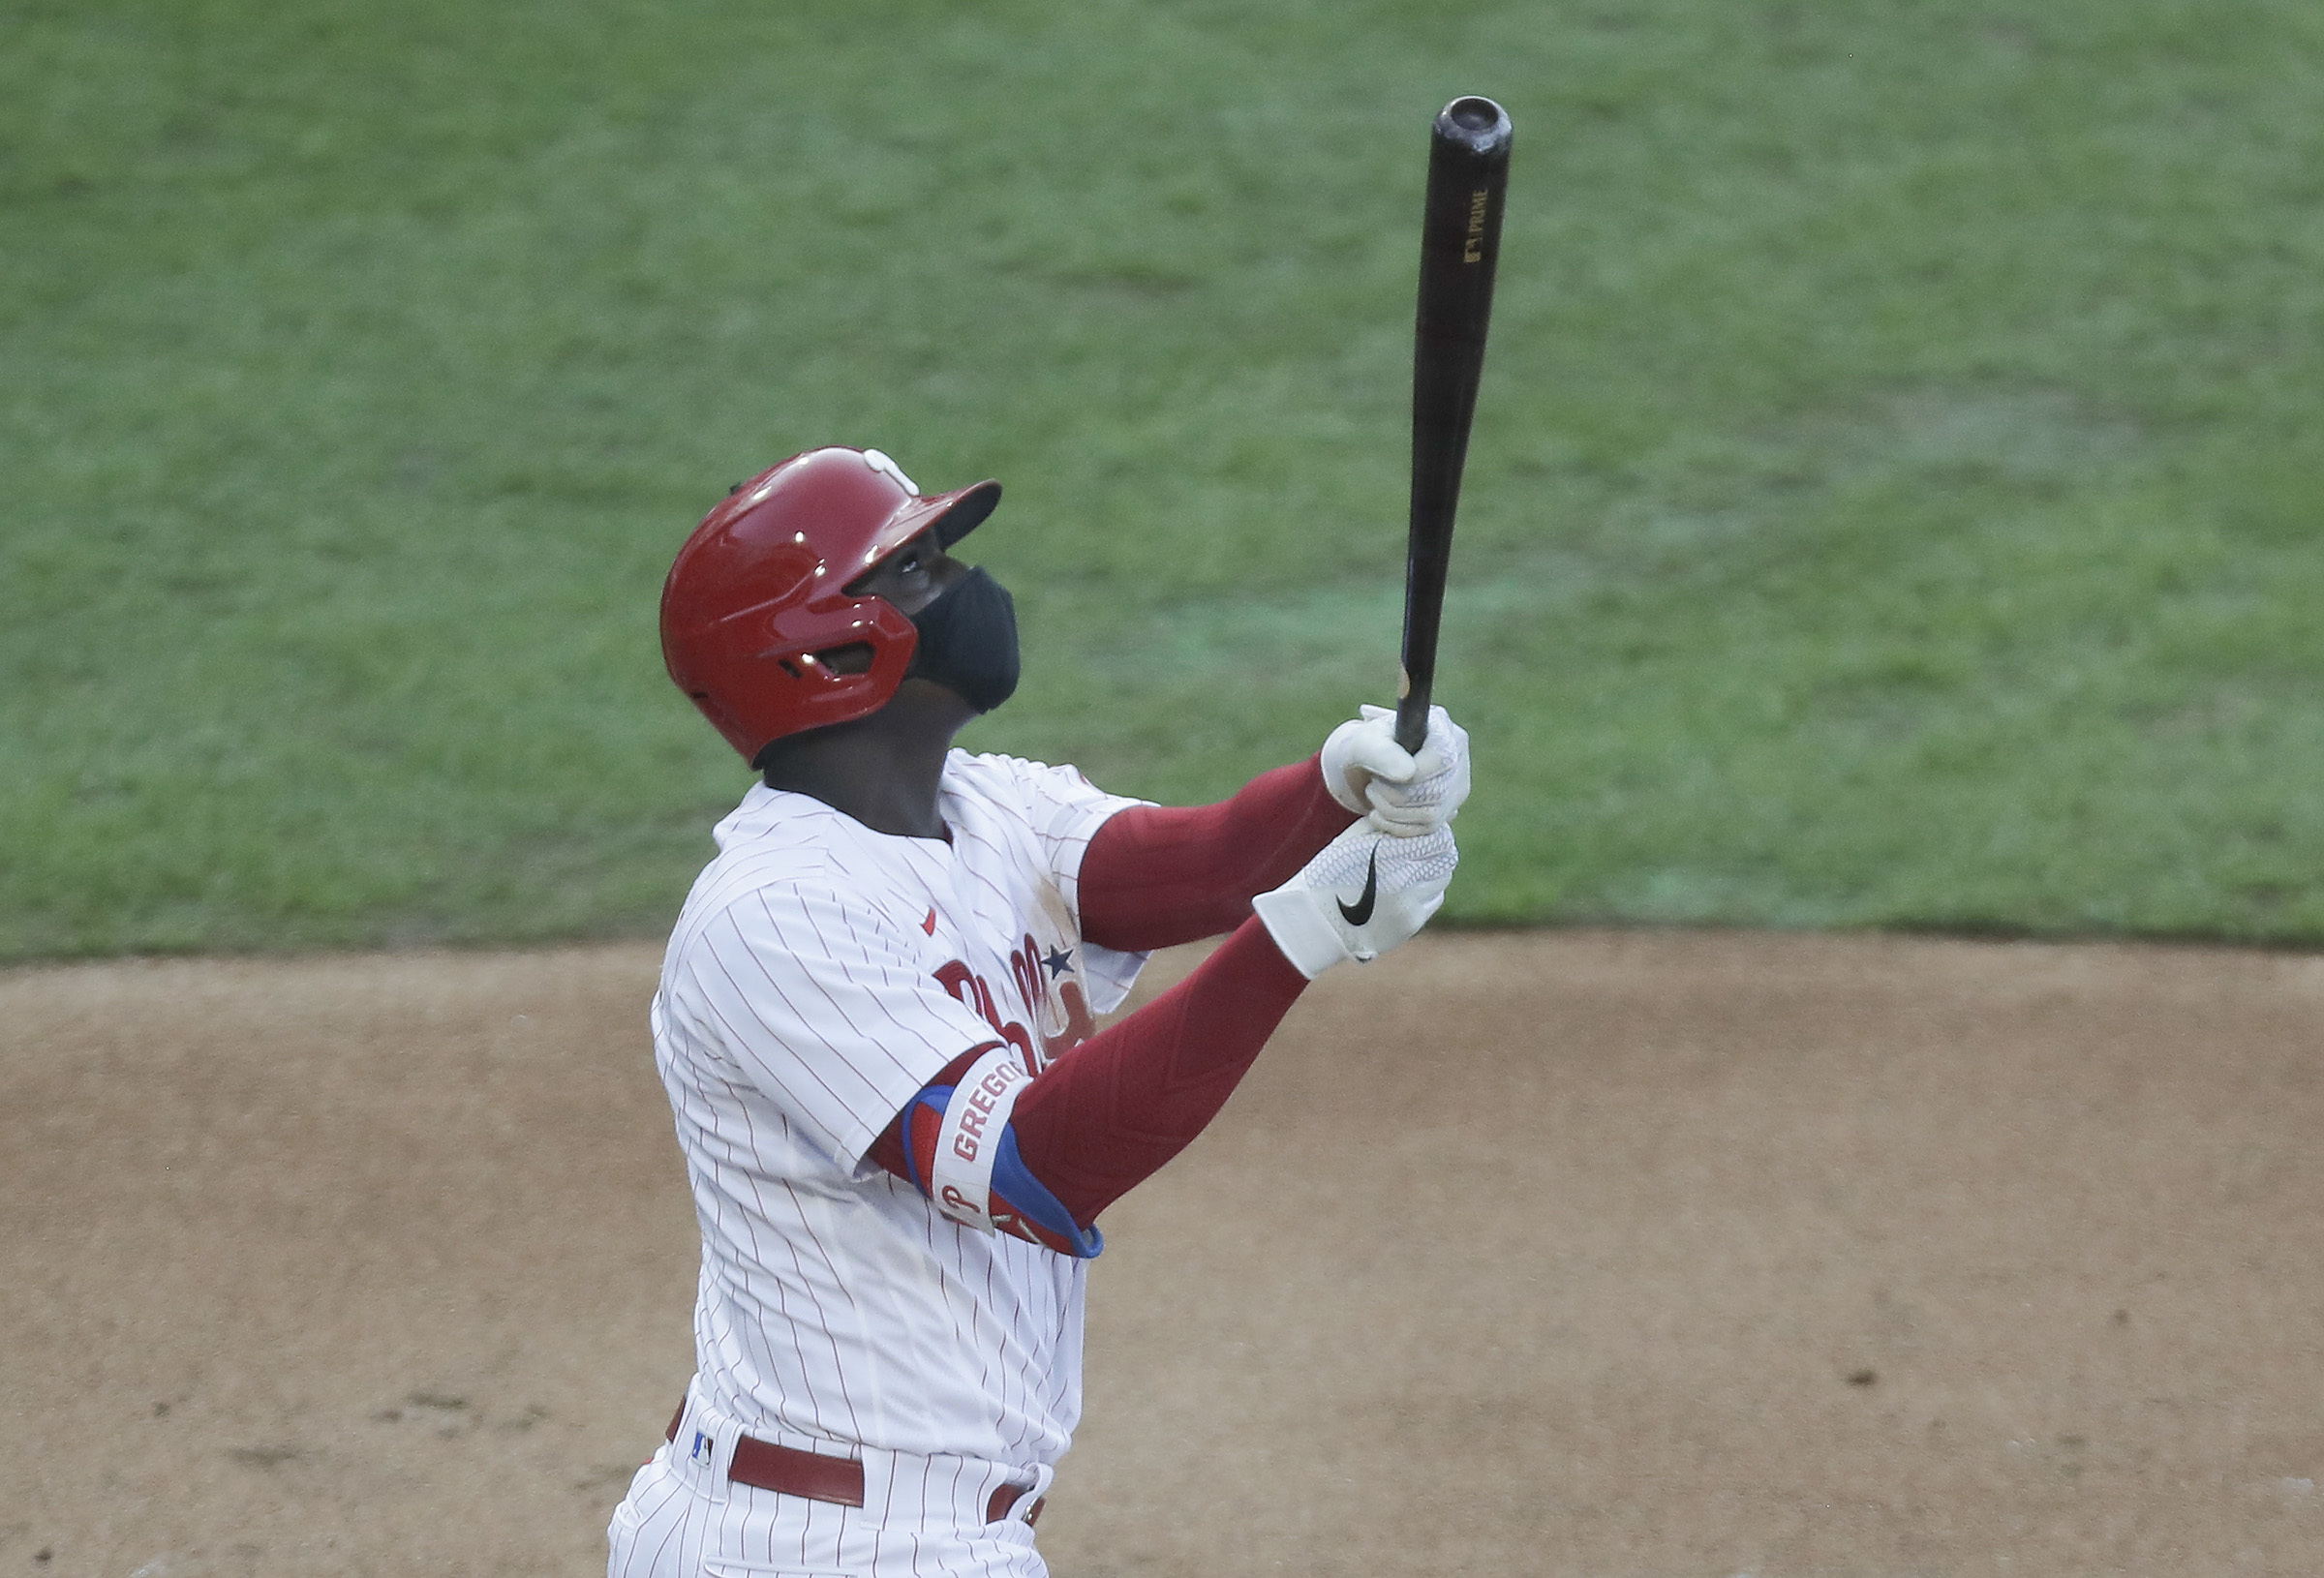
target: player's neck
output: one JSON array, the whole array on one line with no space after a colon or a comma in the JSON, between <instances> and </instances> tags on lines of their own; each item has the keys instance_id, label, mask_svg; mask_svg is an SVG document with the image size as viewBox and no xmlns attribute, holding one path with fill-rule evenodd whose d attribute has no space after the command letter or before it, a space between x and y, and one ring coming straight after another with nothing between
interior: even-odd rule
<instances>
[{"instance_id":1,"label":"player's neck","mask_svg":"<svg viewBox=\"0 0 2324 1578\"><path fill-rule=\"evenodd\" d=\"M907 679L888 705L869 717L780 741L762 774L769 787L804 794L850 816L872 831L890 835L950 839L937 804L942 769L954 736L975 713L956 694L928 681Z\"/></svg>"}]
</instances>

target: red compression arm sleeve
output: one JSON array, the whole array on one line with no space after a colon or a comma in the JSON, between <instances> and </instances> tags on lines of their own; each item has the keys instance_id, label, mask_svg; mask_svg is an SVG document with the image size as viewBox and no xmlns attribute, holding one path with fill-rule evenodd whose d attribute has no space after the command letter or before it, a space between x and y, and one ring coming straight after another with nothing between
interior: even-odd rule
<instances>
[{"instance_id":1,"label":"red compression arm sleeve","mask_svg":"<svg viewBox=\"0 0 2324 1578\"><path fill-rule=\"evenodd\" d=\"M1143 952L1225 933L1249 918L1251 897L1280 886L1356 819L1326 789L1318 757L1264 773L1228 801L1200 807L1131 807L1104 822L1085 851L1079 884L1083 934L1090 941L1121 952Z\"/></svg>"},{"instance_id":2,"label":"red compression arm sleeve","mask_svg":"<svg viewBox=\"0 0 2324 1578\"><path fill-rule=\"evenodd\" d=\"M1102 1210L1182 1150L1219 1111L1281 1018L1307 984L1254 917L1186 979L1151 1003L1064 1053L1024 1090L1009 1120L1024 1164L1086 1228ZM909 1178L900 1122L892 1122L870 1150L872 1160L898 1177ZM990 1043L959 1058L932 1083L955 1082Z\"/></svg>"}]
</instances>

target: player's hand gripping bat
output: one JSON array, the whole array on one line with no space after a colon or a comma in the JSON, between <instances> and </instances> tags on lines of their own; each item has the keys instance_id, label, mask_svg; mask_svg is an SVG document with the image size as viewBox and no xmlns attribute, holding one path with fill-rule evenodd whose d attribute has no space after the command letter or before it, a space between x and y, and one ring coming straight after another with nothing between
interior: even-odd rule
<instances>
[{"instance_id":1,"label":"player's hand gripping bat","mask_svg":"<svg viewBox=\"0 0 2324 1578\"><path fill-rule=\"evenodd\" d=\"M1433 123L1423 222L1417 313L1407 592L1395 740L1408 751L1418 752L1425 739L1448 563L1469 433L1480 382L1500 237L1513 126L1508 114L1490 99L1464 96L1448 105Z\"/></svg>"}]
</instances>

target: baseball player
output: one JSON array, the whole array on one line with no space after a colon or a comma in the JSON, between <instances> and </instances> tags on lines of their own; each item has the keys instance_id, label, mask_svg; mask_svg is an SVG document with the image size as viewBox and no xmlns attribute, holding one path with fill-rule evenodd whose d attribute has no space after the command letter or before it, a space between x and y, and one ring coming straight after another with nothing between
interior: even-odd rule
<instances>
[{"instance_id":1,"label":"baseball player","mask_svg":"<svg viewBox=\"0 0 2324 1578\"><path fill-rule=\"evenodd\" d=\"M996 482L927 497L881 452L831 446L790 458L734 491L685 543L665 584L660 620L668 672L762 778L715 831L719 851L693 887L670 941L651 1017L657 1066L671 1101L704 1240L694 1321L697 1370L661 1446L634 1479L609 1526L611 1578L758 1574L1044 1574L1032 1529L1079 1414L1085 1261L1102 1249L1101 1212L1188 1143L1212 1119L1306 982L1341 961L1376 958L1415 933L1439 905L1457 858L1449 825L1469 788L1466 736L1438 710L1417 757L1394 745L1389 712L1367 707L1308 759L1264 774L1221 804L1173 810L1103 793L1071 769L950 748L961 726L1009 698L1019 676L1013 608L1006 591L949 553L998 502ZM1101 1032L1093 1017L1118 1006L1151 949L1226 933L1226 940L1182 984Z\"/></svg>"}]
</instances>

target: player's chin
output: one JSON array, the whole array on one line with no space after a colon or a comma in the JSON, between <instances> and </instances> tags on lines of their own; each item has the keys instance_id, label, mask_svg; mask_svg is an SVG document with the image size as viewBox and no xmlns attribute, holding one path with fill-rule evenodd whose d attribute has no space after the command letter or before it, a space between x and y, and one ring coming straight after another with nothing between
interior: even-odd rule
<instances>
[{"instance_id":1,"label":"player's chin","mask_svg":"<svg viewBox=\"0 0 2324 1578\"><path fill-rule=\"evenodd\" d=\"M908 675L901 682L890 707L900 702L913 711L952 718L957 726L982 714L983 711L950 684L926 675Z\"/></svg>"}]
</instances>

